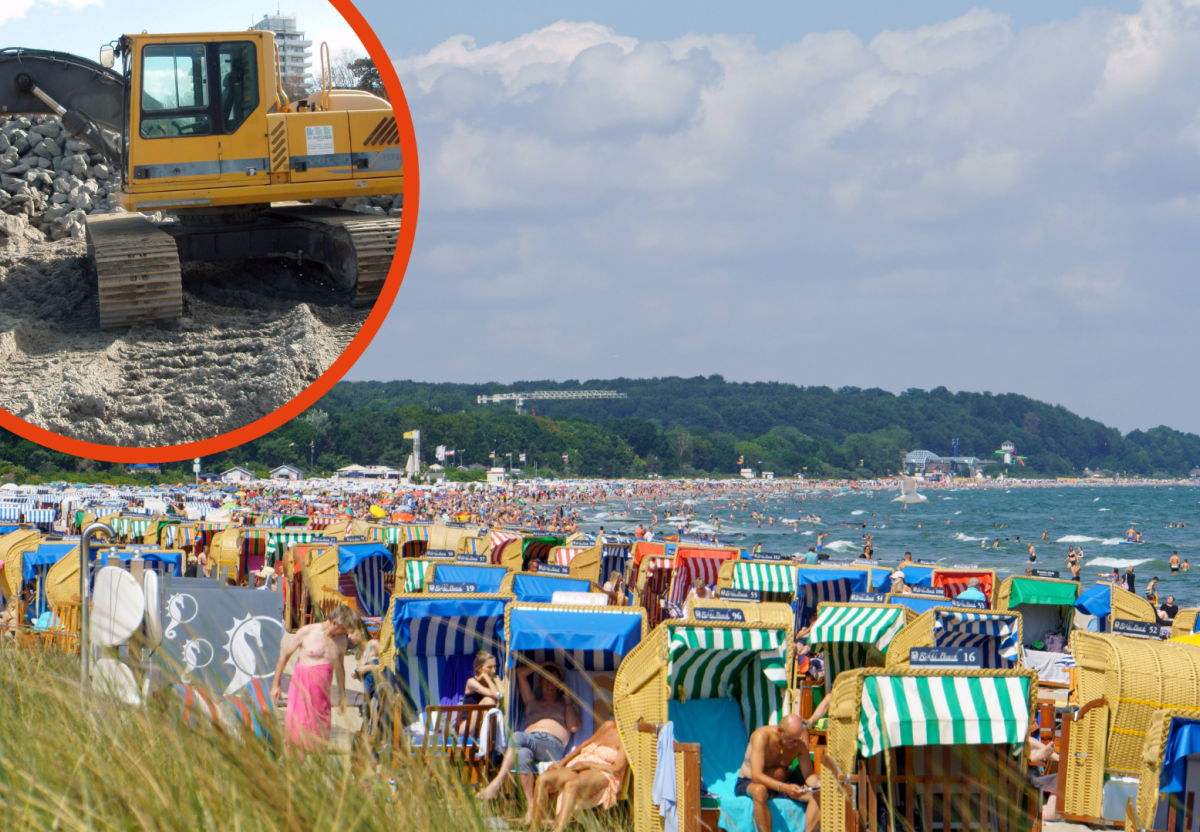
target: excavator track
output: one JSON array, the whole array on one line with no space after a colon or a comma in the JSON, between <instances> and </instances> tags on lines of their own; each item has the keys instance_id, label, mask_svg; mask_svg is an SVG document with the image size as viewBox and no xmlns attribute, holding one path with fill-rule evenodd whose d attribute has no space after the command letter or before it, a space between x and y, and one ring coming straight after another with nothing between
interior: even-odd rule
<instances>
[{"instance_id":1,"label":"excavator track","mask_svg":"<svg viewBox=\"0 0 1200 832\"><path fill-rule=\"evenodd\" d=\"M138 213L90 215L87 219L88 252L97 274L100 325L103 330L142 324L169 321L182 317L183 297L179 255L175 239Z\"/></svg>"},{"instance_id":2,"label":"excavator track","mask_svg":"<svg viewBox=\"0 0 1200 832\"><path fill-rule=\"evenodd\" d=\"M339 209L307 205L288 205L271 208L268 215L308 229L314 239L323 239L331 244L325 250L336 249L337 255L319 257L339 284L352 290L352 301L355 306L372 306L379 297L396 251L401 219L365 214Z\"/></svg>"}]
</instances>

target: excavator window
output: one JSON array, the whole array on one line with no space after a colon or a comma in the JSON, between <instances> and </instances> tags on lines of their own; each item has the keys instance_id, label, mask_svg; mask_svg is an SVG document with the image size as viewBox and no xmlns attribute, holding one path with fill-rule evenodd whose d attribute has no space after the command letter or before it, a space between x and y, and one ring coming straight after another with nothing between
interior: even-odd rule
<instances>
[{"instance_id":1,"label":"excavator window","mask_svg":"<svg viewBox=\"0 0 1200 832\"><path fill-rule=\"evenodd\" d=\"M227 134L234 133L259 105L259 94L257 72L257 50L253 43L243 41L218 44L218 60L221 96L221 130Z\"/></svg>"},{"instance_id":2,"label":"excavator window","mask_svg":"<svg viewBox=\"0 0 1200 832\"><path fill-rule=\"evenodd\" d=\"M208 65L205 44L161 44L144 46L141 77L142 82L140 135L144 138L156 138L207 135L212 132L211 116L206 112L209 108Z\"/></svg>"}]
</instances>

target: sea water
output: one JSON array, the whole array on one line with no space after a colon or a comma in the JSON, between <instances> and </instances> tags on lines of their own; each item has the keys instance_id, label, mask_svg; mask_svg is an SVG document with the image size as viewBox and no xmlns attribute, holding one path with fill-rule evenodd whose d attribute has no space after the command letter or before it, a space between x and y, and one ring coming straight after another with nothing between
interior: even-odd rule
<instances>
[{"instance_id":1,"label":"sea water","mask_svg":"<svg viewBox=\"0 0 1200 832\"><path fill-rule=\"evenodd\" d=\"M1060 571L1062 578L1071 577L1065 560L1069 546L1083 547L1082 583L1087 588L1113 569L1134 568L1137 592L1144 597L1147 581L1157 576L1160 601L1173 594L1180 607L1200 607L1200 487L1174 486L1027 486L920 490L930 502L912 505L902 512L894 491L847 490L830 494L813 490L803 497L772 496L767 503L747 500L744 512L724 498L694 500L691 532L716 533L720 542L749 548L761 542L764 552L805 553L819 533L829 533L823 547L838 561L849 561L863 549L863 535L872 534L876 561L897 564L907 550L917 559L935 560L941 565L972 564L995 570L999 579L1034 568ZM628 516L613 516L626 510L624 500L615 500L589 514L584 530L630 531L640 522L648 525L652 515L631 506ZM1171 573L1167 562L1173 550L1196 567L1190 572ZM801 522L798 532L780 523L780 518L803 518L809 514L820 516L820 522ZM1143 545L1124 545L1125 532L1132 526L1143 534ZM751 510L775 517L773 528L750 518ZM675 524L661 521L664 514L660 506L658 534L675 534ZM1037 563L1028 563L1029 542L1035 545ZM715 511L721 522L721 532L708 516ZM1183 522L1187 528L1168 527Z\"/></svg>"}]
</instances>

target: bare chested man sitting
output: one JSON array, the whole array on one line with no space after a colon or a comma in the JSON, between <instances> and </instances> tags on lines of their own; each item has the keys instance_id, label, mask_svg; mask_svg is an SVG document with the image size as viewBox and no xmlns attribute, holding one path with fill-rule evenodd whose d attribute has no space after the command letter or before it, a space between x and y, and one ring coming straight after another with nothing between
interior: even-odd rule
<instances>
[{"instance_id":1,"label":"bare chested man sitting","mask_svg":"<svg viewBox=\"0 0 1200 832\"><path fill-rule=\"evenodd\" d=\"M331 718L331 681L336 676L339 692L339 714L344 714L346 697L344 662L348 632L357 626L359 618L349 607L342 605L332 611L328 620L301 627L282 651L276 667L271 690L271 698L278 703L281 696L281 681L284 670L293 654L300 652L289 687L285 726L289 743L301 750L314 750L329 737Z\"/></svg>"},{"instance_id":2,"label":"bare chested man sitting","mask_svg":"<svg viewBox=\"0 0 1200 832\"><path fill-rule=\"evenodd\" d=\"M515 764L526 799L527 809L523 824L531 824L533 814L536 762L555 762L562 759L571 735L581 728L582 721L577 705L560 697L562 671L554 662L545 662L539 667L528 665L518 668L516 672L519 693L525 708L526 730L509 735L509 744L496 777L476 795L479 800L491 800L496 798L502 785ZM529 677L535 670L539 673L541 698L535 696Z\"/></svg>"},{"instance_id":3,"label":"bare chested man sitting","mask_svg":"<svg viewBox=\"0 0 1200 832\"><path fill-rule=\"evenodd\" d=\"M804 723L797 715L787 715L776 726L762 726L751 734L744 761L738 773L735 794L750 797L754 802L753 818L758 832L772 832L772 821L769 801L778 798L790 799L804 804L806 832L816 832L820 829L819 778L813 771ZM798 761L798 770L793 774L791 767L794 761Z\"/></svg>"}]
</instances>

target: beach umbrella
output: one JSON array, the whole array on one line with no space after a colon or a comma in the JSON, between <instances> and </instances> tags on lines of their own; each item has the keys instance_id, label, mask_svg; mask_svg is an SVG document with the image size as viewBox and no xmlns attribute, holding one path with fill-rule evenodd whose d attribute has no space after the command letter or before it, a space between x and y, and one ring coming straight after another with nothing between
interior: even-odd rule
<instances>
[{"instance_id":1,"label":"beach umbrella","mask_svg":"<svg viewBox=\"0 0 1200 832\"><path fill-rule=\"evenodd\" d=\"M382 518L386 516L386 512L378 505L372 505L369 510L371 514L375 517Z\"/></svg>"}]
</instances>

